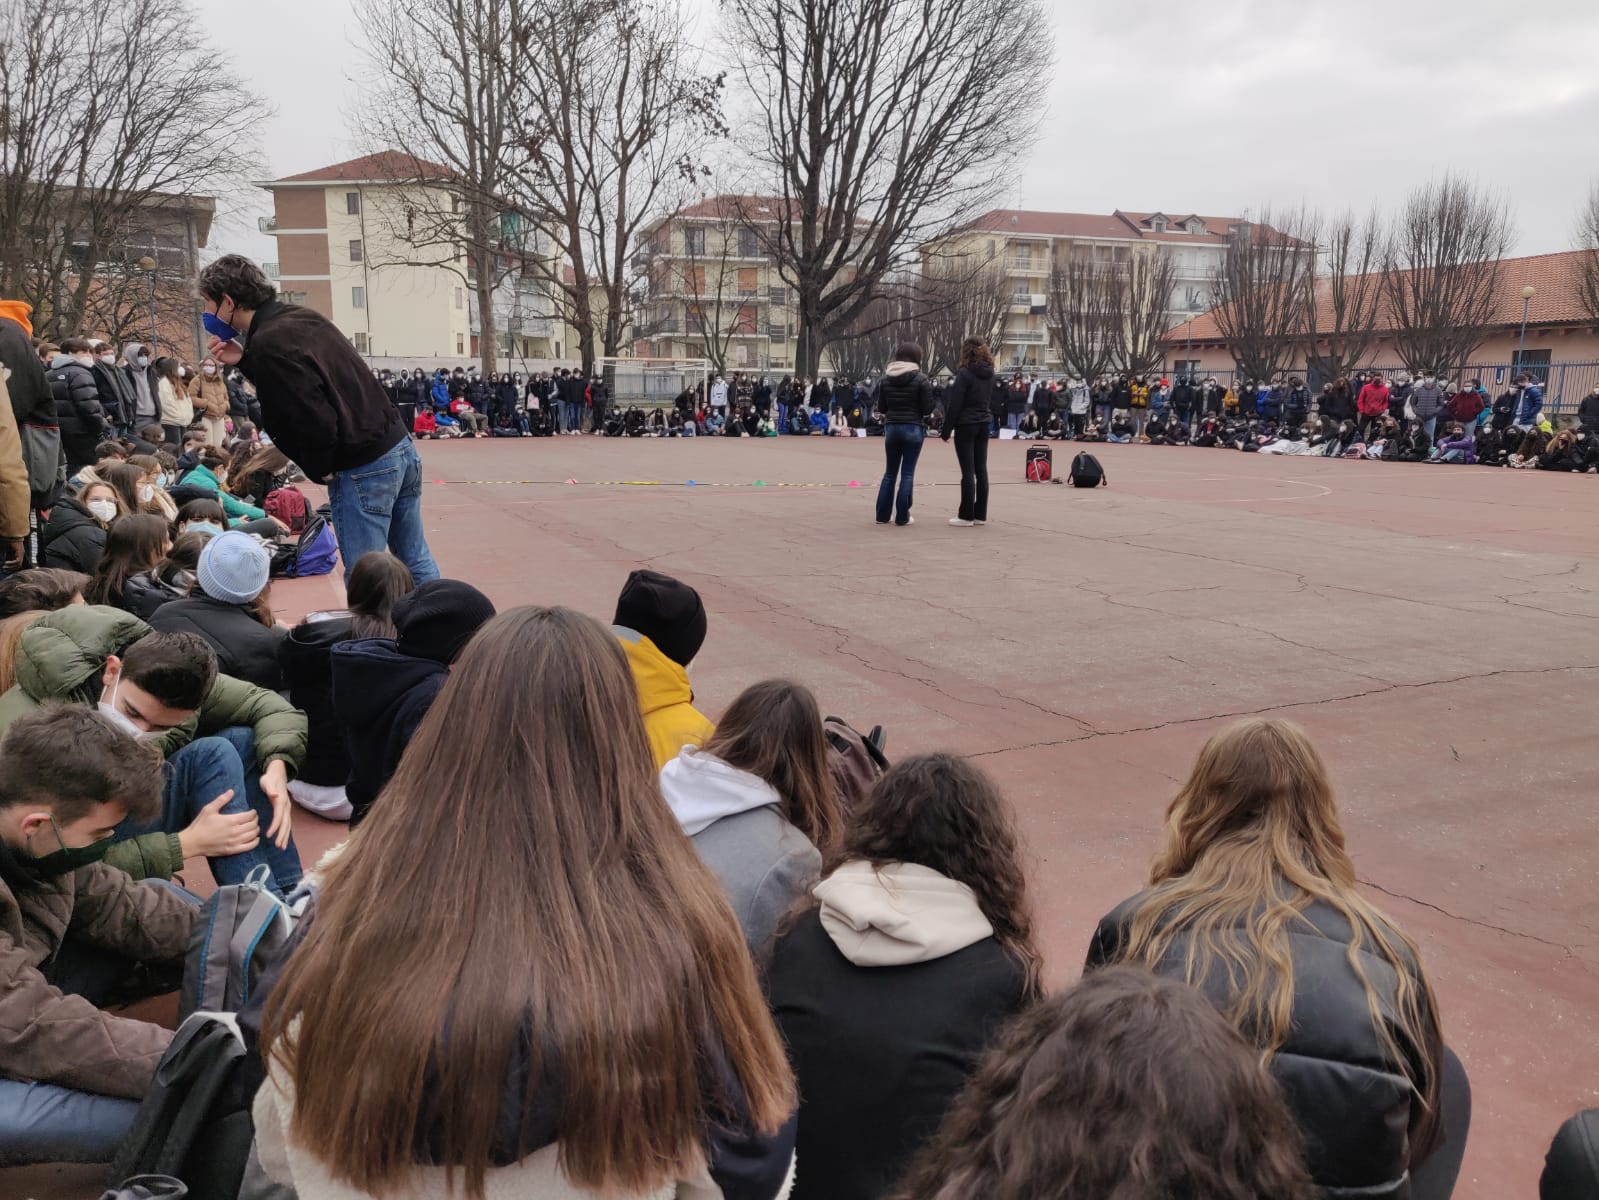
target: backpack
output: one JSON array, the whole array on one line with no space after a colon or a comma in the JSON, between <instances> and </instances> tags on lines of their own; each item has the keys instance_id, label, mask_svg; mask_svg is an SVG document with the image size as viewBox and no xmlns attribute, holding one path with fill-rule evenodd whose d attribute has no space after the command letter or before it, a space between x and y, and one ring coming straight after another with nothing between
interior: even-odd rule
<instances>
[{"instance_id":1,"label":"backpack","mask_svg":"<svg viewBox=\"0 0 1599 1200\"><path fill-rule=\"evenodd\" d=\"M1094 456L1086 452L1079 452L1074 458L1070 468L1069 475L1072 486L1079 488L1092 488L1108 484L1108 479L1101 465Z\"/></svg>"},{"instance_id":2,"label":"backpack","mask_svg":"<svg viewBox=\"0 0 1599 1200\"><path fill-rule=\"evenodd\" d=\"M184 1019L197 1012L236 1012L245 1007L264 966L289 939L296 916L288 903L266 889L271 870L263 864L253 869L243 884L223 885L203 905L191 935L179 1004L179 1018Z\"/></svg>"},{"instance_id":3,"label":"backpack","mask_svg":"<svg viewBox=\"0 0 1599 1200\"><path fill-rule=\"evenodd\" d=\"M1028 482L1048 482L1052 475L1052 448L1044 445L1035 445L1027 447L1026 456L1025 477Z\"/></svg>"},{"instance_id":4,"label":"backpack","mask_svg":"<svg viewBox=\"0 0 1599 1200\"><path fill-rule=\"evenodd\" d=\"M831 777L842 810L847 813L861 802L890 765L883 749L886 739L881 726L875 727L869 735L862 735L842 719L829 716L824 721L824 734Z\"/></svg>"},{"instance_id":5,"label":"backpack","mask_svg":"<svg viewBox=\"0 0 1599 1200\"><path fill-rule=\"evenodd\" d=\"M330 574L337 560L337 542L332 528L325 517L319 512L311 517L295 543L279 545L273 550L270 571L271 578L296 578Z\"/></svg>"},{"instance_id":6,"label":"backpack","mask_svg":"<svg viewBox=\"0 0 1599 1200\"><path fill-rule=\"evenodd\" d=\"M285 485L272 490L265 498L263 506L267 515L283 522L292 533L301 533L310 520L311 510L304 494L292 485Z\"/></svg>"}]
</instances>

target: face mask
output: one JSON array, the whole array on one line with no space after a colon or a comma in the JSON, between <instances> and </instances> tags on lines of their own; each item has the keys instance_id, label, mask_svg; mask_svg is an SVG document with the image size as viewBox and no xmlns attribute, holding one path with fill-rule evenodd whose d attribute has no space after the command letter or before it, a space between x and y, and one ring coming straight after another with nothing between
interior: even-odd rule
<instances>
[{"instance_id":1,"label":"face mask","mask_svg":"<svg viewBox=\"0 0 1599 1200\"><path fill-rule=\"evenodd\" d=\"M169 475L165 472L160 472L157 478L157 485L164 489L169 485L170 480Z\"/></svg>"},{"instance_id":2,"label":"face mask","mask_svg":"<svg viewBox=\"0 0 1599 1200\"><path fill-rule=\"evenodd\" d=\"M116 517L117 509L114 501L106 500L93 500L86 504L86 509L101 522L108 523Z\"/></svg>"},{"instance_id":3,"label":"face mask","mask_svg":"<svg viewBox=\"0 0 1599 1200\"><path fill-rule=\"evenodd\" d=\"M134 363L136 367L143 369L148 368L150 364L150 359L148 355L141 353L135 357Z\"/></svg>"},{"instance_id":4,"label":"face mask","mask_svg":"<svg viewBox=\"0 0 1599 1200\"><path fill-rule=\"evenodd\" d=\"M220 525L209 521L197 521L190 523L184 527L184 532L195 532L209 535L221 533L222 529Z\"/></svg>"},{"instance_id":5,"label":"face mask","mask_svg":"<svg viewBox=\"0 0 1599 1200\"><path fill-rule=\"evenodd\" d=\"M76 362L85 367L92 367L95 361L92 355L85 354L80 356L74 356Z\"/></svg>"},{"instance_id":6,"label":"face mask","mask_svg":"<svg viewBox=\"0 0 1599 1200\"><path fill-rule=\"evenodd\" d=\"M138 495L141 502L146 503L150 502L153 498L155 489L153 484L143 484L139 486Z\"/></svg>"},{"instance_id":7,"label":"face mask","mask_svg":"<svg viewBox=\"0 0 1599 1200\"><path fill-rule=\"evenodd\" d=\"M239 336L238 331L214 313L204 312L202 316L202 323L207 333L225 342L231 342L237 340Z\"/></svg>"},{"instance_id":8,"label":"face mask","mask_svg":"<svg viewBox=\"0 0 1599 1200\"><path fill-rule=\"evenodd\" d=\"M101 362L107 365L115 365L115 354L105 354L100 356L100 362Z\"/></svg>"},{"instance_id":9,"label":"face mask","mask_svg":"<svg viewBox=\"0 0 1599 1200\"><path fill-rule=\"evenodd\" d=\"M216 373L216 367L207 365L202 368L203 373L208 376L214 376Z\"/></svg>"},{"instance_id":10,"label":"face mask","mask_svg":"<svg viewBox=\"0 0 1599 1200\"><path fill-rule=\"evenodd\" d=\"M21 856L28 869L36 876L42 879L55 878L101 861L114 841L114 837L108 837L84 847L63 847L53 852L38 856L33 855L30 848ZM51 824L59 841L62 835L52 816Z\"/></svg>"},{"instance_id":11,"label":"face mask","mask_svg":"<svg viewBox=\"0 0 1599 1200\"><path fill-rule=\"evenodd\" d=\"M112 686L110 698L100 700L97 706L99 712L117 729L138 739L148 734L116 706L116 697L120 684L120 670Z\"/></svg>"}]
</instances>

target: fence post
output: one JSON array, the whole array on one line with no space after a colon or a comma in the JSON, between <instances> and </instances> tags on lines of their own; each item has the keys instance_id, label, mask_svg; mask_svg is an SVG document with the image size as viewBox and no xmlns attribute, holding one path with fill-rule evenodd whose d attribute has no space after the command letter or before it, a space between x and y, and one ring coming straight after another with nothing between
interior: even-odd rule
<instances>
[{"instance_id":1,"label":"fence post","mask_svg":"<svg viewBox=\"0 0 1599 1200\"><path fill-rule=\"evenodd\" d=\"M1559 383L1557 388L1553 406L1555 415L1561 415L1563 408L1563 398L1566 379L1567 364L1561 363L1560 365Z\"/></svg>"}]
</instances>

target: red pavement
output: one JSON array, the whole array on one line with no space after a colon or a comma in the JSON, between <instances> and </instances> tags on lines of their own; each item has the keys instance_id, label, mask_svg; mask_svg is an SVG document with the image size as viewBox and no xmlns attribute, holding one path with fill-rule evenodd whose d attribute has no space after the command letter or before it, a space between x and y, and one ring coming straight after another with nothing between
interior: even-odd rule
<instances>
[{"instance_id":1,"label":"red pavement","mask_svg":"<svg viewBox=\"0 0 1599 1200\"><path fill-rule=\"evenodd\" d=\"M1141 885L1167 803L1205 737L1232 716L1273 712L1304 724L1330 762L1362 882L1420 944L1442 1005L1445 1033L1471 1072L1477 1108L1458 1198L1533 1197L1546 1143L1567 1114L1599 1102L1595 831L1599 765L1588 741L1599 675L1599 605L1589 584L1599 565L1599 476L1243 455L1232 451L1136 446L1095 446L1112 486L1092 492L1022 483L1022 446L994 444L991 525L952 529L957 477L950 447L929 442L919 472L915 527L878 527L871 521L881 442L813 439L660 441L560 438L424 444L428 535L445 573L477 582L499 604L568 604L606 620L627 571L644 564L682 576L702 590L711 616L709 640L692 676L703 707L714 715L748 682L780 672L812 685L826 711L890 729L890 755L942 748L976 756L999 780L1022 817L1052 981L1075 979L1095 920ZM333 579L279 584L274 601L285 617L338 603ZM302 815L295 828L309 859L340 830ZM1056 445L1058 473L1077 447Z\"/></svg>"}]
</instances>

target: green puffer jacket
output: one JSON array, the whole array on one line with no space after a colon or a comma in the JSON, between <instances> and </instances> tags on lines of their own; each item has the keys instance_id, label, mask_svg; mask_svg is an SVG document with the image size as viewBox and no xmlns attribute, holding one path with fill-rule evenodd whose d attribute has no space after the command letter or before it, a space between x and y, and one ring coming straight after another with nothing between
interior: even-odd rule
<instances>
[{"instance_id":1,"label":"green puffer jacket","mask_svg":"<svg viewBox=\"0 0 1599 1200\"><path fill-rule=\"evenodd\" d=\"M229 519L247 520L260 519L266 515L264 510L248 503L223 490L217 477L211 470L202 465L197 465L182 477L180 483L205 488L215 493Z\"/></svg>"},{"instance_id":2,"label":"green puffer jacket","mask_svg":"<svg viewBox=\"0 0 1599 1200\"><path fill-rule=\"evenodd\" d=\"M105 606L70 606L38 619L22 633L15 663L17 684L0 696L0 737L15 719L48 701L82 704L98 703L107 656L124 654L128 646L151 631L145 623L123 611ZM292 779L305 755L309 731L305 715L275 693L221 674L192 719L166 732L157 743L168 757L194 739L234 726L251 726L260 765L282 759ZM104 861L136 878L170 878L183 864L176 832L141 835L114 845Z\"/></svg>"}]
</instances>

